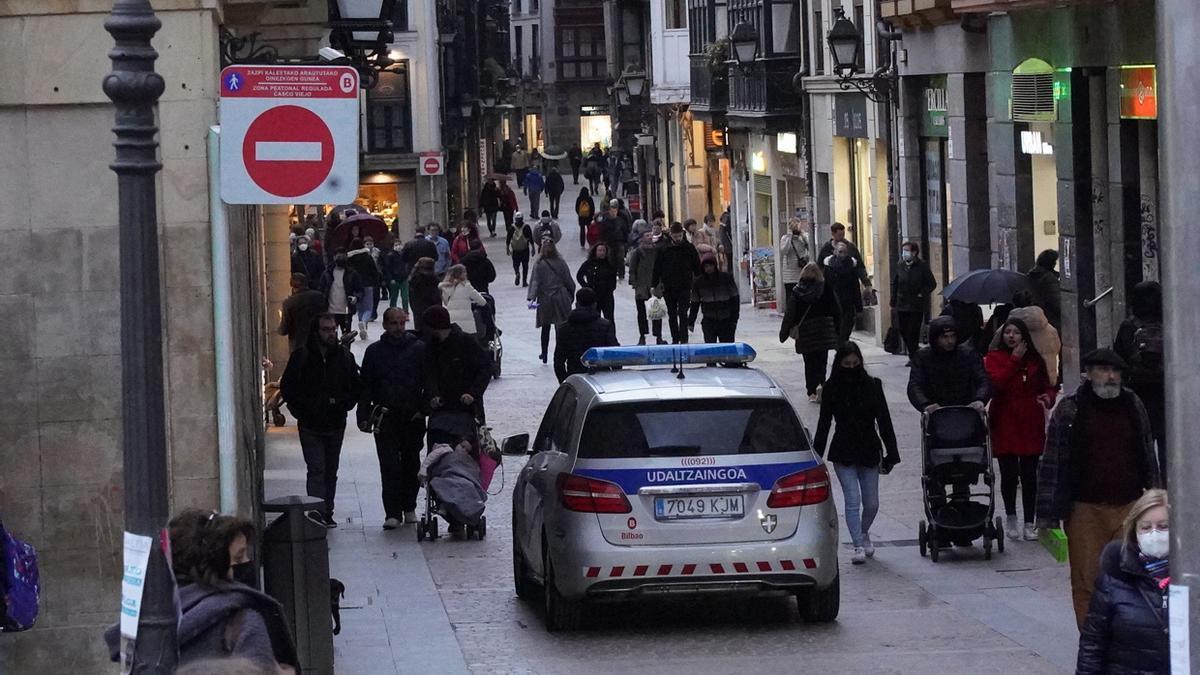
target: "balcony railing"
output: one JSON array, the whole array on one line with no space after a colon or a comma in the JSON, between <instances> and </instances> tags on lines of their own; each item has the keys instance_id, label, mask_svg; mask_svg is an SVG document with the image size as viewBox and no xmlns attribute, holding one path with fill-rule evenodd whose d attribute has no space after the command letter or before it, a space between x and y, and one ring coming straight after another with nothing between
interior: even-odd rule
<instances>
[{"instance_id":1,"label":"balcony railing","mask_svg":"<svg viewBox=\"0 0 1200 675\"><path fill-rule=\"evenodd\" d=\"M802 102L801 97L793 88L793 79L803 63L799 57L758 60L748 68L734 67L730 69L729 101L728 112L731 116L736 115L759 116L793 114L800 113Z\"/></svg>"},{"instance_id":2,"label":"balcony railing","mask_svg":"<svg viewBox=\"0 0 1200 675\"><path fill-rule=\"evenodd\" d=\"M895 21L903 26L946 22L954 19L955 13L952 7L952 0L880 0L880 17L888 20Z\"/></svg>"},{"instance_id":3,"label":"balcony railing","mask_svg":"<svg viewBox=\"0 0 1200 675\"><path fill-rule=\"evenodd\" d=\"M728 65L723 63L714 71L710 66L709 58L706 54L690 55L690 108L697 112L722 112L727 108L729 92Z\"/></svg>"}]
</instances>

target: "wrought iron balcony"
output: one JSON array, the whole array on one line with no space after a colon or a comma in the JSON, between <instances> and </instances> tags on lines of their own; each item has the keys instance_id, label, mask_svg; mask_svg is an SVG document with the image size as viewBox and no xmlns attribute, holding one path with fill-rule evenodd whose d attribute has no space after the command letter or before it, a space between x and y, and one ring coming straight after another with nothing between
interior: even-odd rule
<instances>
[{"instance_id":1,"label":"wrought iron balcony","mask_svg":"<svg viewBox=\"0 0 1200 675\"><path fill-rule=\"evenodd\" d=\"M748 68L736 67L730 68L728 116L759 117L800 114L803 100L793 87L793 78L802 65L802 59L798 57L757 60Z\"/></svg>"},{"instance_id":2,"label":"wrought iron balcony","mask_svg":"<svg viewBox=\"0 0 1200 675\"><path fill-rule=\"evenodd\" d=\"M690 56L690 109L694 112L706 112L713 113L724 112L727 106L729 93L728 64L722 62L715 68L710 67L710 60L708 54L695 54Z\"/></svg>"}]
</instances>

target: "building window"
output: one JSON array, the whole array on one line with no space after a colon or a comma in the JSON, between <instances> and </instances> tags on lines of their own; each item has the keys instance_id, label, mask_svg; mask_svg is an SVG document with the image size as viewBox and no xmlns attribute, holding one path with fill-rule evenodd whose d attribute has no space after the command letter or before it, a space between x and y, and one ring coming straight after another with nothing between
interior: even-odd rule
<instances>
[{"instance_id":1,"label":"building window","mask_svg":"<svg viewBox=\"0 0 1200 675\"><path fill-rule=\"evenodd\" d=\"M541 77L540 52L540 35L537 23L531 26L531 38L532 40L529 71L532 76L537 77Z\"/></svg>"},{"instance_id":2,"label":"building window","mask_svg":"<svg viewBox=\"0 0 1200 675\"><path fill-rule=\"evenodd\" d=\"M367 151L374 153L406 153L412 151L411 110L408 70L408 61L400 61L394 68L395 72L390 71L381 73L376 88L367 91Z\"/></svg>"},{"instance_id":3,"label":"building window","mask_svg":"<svg viewBox=\"0 0 1200 675\"><path fill-rule=\"evenodd\" d=\"M818 75L825 75L825 69L826 30L823 20L823 12L818 8L813 14L813 42L815 65L815 73Z\"/></svg>"},{"instance_id":4,"label":"building window","mask_svg":"<svg viewBox=\"0 0 1200 675\"><path fill-rule=\"evenodd\" d=\"M514 39L516 67L519 74L524 75L525 71L524 55L523 26L519 25L514 27Z\"/></svg>"},{"instance_id":5,"label":"building window","mask_svg":"<svg viewBox=\"0 0 1200 675\"><path fill-rule=\"evenodd\" d=\"M859 27L859 33L858 54L856 64L858 72L865 72L865 57L864 38L866 31L861 27L864 27L864 8L862 0L855 0L854 13L854 19L855 25Z\"/></svg>"},{"instance_id":6,"label":"building window","mask_svg":"<svg viewBox=\"0 0 1200 675\"><path fill-rule=\"evenodd\" d=\"M408 9L409 0L393 0L394 4L392 20L392 24L394 32L405 32L409 30Z\"/></svg>"},{"instance_id":7,"label":"building window","mask_svg":"<svg viewBox=\"0 0 1200 675\"><path fill-rule=\"evenodd\" d=\"M685 5L686 0L665 0L665 29L680 29L687 28L687 19Z\"/></svg>"},{"instance_id":8,"label":"building window","mask_svg":"<svg viewBox=\"0 0 1200 675\"><path fill-rule=\"evenodd\" d=\"M582 27L559 27L558 32L558 58L559 78L566 80L589 80L603 78L605 71L606 57L603 28L599 26L586 26Z\"/></svg>"},{"instance_id":9,"label":"building window","mask_svg":"<svg viewBox=\"0 0 1200 675\"><path fill-rule=\"evenodd\" d=\"M522 0L512 0L512 14L522 14Z\"/></svg>"},{"instance_id":10,"label":"building window","mask_svg":"<svg viewBox=\"0 0 1200 675\"><path fill-rule=\"evenodd\" d=\"M540 3L539 0L530 0L530 13L538 13L540 6L539 8Z\"/></svg>"}]
</instances>

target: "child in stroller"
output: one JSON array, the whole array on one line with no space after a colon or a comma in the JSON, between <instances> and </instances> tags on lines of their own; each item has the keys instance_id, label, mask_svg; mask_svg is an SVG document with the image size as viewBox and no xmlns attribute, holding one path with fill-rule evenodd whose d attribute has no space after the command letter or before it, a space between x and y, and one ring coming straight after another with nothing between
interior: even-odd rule
<instances>
[{"instance_id":1,"label":"child in stroller","mask_svg":"<svg viewBox=\"0 0 1200 675\"><path fill-rule=\"evenodd\" d=\"M935 564L939 559L940 550L951 545L966 547L982 536L985 559L991 559L993 542L999 552L1003 552L1002 521L994 515L994 477L988 427L983 414L969 406L948 406L935 409L922 417L922 482L924 509L927 520L920 521L918 528L919 549L922 556L928 554ZM975 488L982 479L985 489Z\"/></svg>"},{"instance_id":2,"label":"child in stroller","mask_svg":"<svg viewBox=\"0 0 1200 675\"><path fill-rule=\"evenodd\" d=\"M425 511L416 528L418 541L438 539L438 515L448 523L447 531L452 534L465 534L466 538L483 539L486 534L486 518L484 514L487 490L499 462L499 454L490 436L490 428L480 426L472 413L460 411L447 411L430 417L427 434L429 449L418 474L418 479L425 488Z\"/></svg>"}]
</instances>

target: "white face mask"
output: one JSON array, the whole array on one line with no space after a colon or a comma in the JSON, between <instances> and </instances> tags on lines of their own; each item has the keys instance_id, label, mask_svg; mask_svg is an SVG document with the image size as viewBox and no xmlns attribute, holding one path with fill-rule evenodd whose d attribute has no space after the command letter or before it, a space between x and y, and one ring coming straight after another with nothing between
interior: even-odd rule
<instances>
[{"instance_id":1,"label":"white face mask","mask_svg":"<svg viewBox=\"0 0 1200 675\"><path fill-rule=\"evenodd\" d=\"M912 251L908 250L903 250L901 253L902 260L907 261L911 261L913 257Z\"/></svg>"},{"instance_id":2,"label":"white face mask","mask_svg":"<svg viewBox=\"0 0 1200 675\"><path fill-rule=\"evenodd\" d=\"M1155 529L1149 532L1137 534L1137 542L1142 553L1155 558L1164 559L1168 557L1170 548L1169 535L1168 531Z\"/></svg>"},{"instance_id":3,"label":"white face mask","mask_svg":"<svg viewBox=\"0 0 1200 675\"><path fill-rule=\"evenodd\" d=\"M399 253L402 249L402 245L397 244L393 246L393 250Z\"/></svg>"},{"instance_id":4,"label":"white face mask","mask_svg":"<svg viewBox=\"0 0 1200 675\"><path fill-rule=\"evenodd\" d=\"M308 244L302 243L298 245L298 249L301 251L306 251L308 248Z\"/></svg>"}]
</instances>

